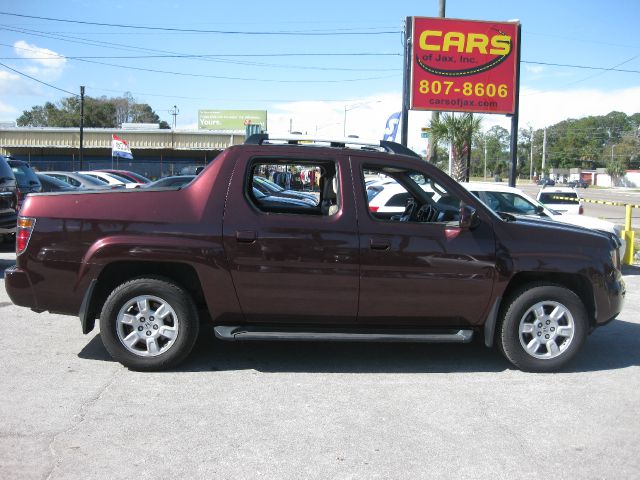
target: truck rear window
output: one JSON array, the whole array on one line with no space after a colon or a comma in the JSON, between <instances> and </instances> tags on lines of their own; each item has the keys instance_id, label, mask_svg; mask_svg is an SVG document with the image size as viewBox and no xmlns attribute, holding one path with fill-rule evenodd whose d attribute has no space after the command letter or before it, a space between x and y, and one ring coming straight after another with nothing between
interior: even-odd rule
<instances>
[{"instance_id":1,"label":"truck rear window","mask_svg":"<svg viewBox=\"0 0 640 480\"><path fill-rule=\"evenodd\" d=\"M579 198L575 192L546 192L540 194L539 201L546 204L579 204Z\"/></svg>"}]
</instances>

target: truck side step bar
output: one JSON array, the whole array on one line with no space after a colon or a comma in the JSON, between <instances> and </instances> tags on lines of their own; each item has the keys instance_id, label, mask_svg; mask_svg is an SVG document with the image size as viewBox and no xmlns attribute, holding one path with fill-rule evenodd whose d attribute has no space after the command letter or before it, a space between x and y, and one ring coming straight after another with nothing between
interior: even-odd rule
<instances>
[{"instance_id":1,"label":"truck side step bar","mask_svg":"<svg viewBox=\"0 0 640 480\"><path fill-rule=\"evenodd\" d=\"M367 330L361 329L304 329L288 330L281 328L241 325L243 326L218 326L214 327L215 336L221 340L232 341L258 340L303 341L391 342L457 343L469 343L473 336L473 331L460 329L444 330L404 330L374 329Z\"/></svg>"}]
</instances>

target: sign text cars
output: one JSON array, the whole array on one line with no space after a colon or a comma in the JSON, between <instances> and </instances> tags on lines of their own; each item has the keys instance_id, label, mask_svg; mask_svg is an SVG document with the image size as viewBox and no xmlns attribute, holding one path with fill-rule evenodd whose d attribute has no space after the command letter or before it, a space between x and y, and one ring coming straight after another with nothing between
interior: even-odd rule
<instances>
[{"instance_id":1,"label":"sign text cars","mask_svg":"<svg viewBox=\"0 0 640 480\"><path fill-rule=\"evenodd\" d=\"M513 114L515 110L515 97L518 27L518 23L504 23L421 17L413 17L413 52L411 64L411 109Z\"/></svg>"}]
</instances>

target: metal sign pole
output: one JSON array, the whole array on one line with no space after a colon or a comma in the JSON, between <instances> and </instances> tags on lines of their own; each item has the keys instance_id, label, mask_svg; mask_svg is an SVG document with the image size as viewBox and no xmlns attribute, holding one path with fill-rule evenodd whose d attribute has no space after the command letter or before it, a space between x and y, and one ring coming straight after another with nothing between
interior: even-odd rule
<instances>
[{"instance_id":1,"label":"metal sign pole","mask_svg":"<svg viewBox=\"0 0 640 480\"><path fill-rule=\"evenodd\" d=\"M404 55L403 88L402 102L401 119L401 143L403 146L407 146L408 140L409 105L410 104L411 60L412 51L411 47L412 43L412 17L406 17L405 24L405 46Z\"/></svg>"},{"instance_id":2,"label":"metal sign pole","mask_svg":"<svg viewBox=\"0 0 640 480\"><path fill-rule=\"evenodd\" d=\"M511 119L510 161L509 186L515 187L517 174L517 154L518 132L519 102L520 70L521 48L521 25L517 24L517 48L516 70L514 108L514 113Z\"/></svg>"}]
</instances>

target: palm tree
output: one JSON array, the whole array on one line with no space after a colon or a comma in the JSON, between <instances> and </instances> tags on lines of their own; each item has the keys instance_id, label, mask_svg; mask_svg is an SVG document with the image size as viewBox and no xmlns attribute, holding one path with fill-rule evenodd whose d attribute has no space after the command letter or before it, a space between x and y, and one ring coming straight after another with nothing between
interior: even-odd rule
<instances>
[{"instance_id":1,"label":"palm tree","mask_svg":"<svg viewBox=\"0 0 640 480\"><path fill-rule=\"evenodd\" d=\"M463 181L466 176L466 167L465 156L471 147L472 140L480 133L482 117L474 117L472 113L464 113L460 115L445 113L439 119L432 121L430 126L432 136L439 139L445 139L451 144L452 160L452 177L458 181Z\"/></svg>"}]
</instances>

